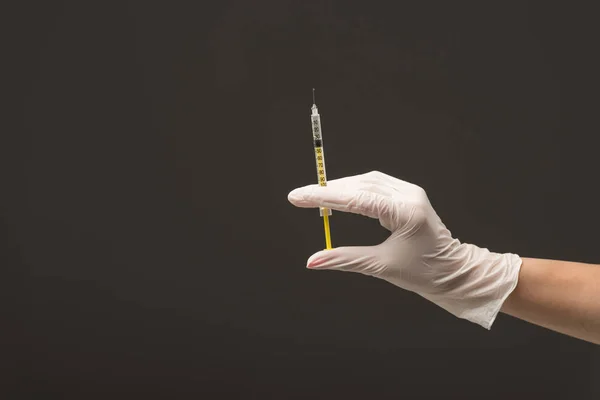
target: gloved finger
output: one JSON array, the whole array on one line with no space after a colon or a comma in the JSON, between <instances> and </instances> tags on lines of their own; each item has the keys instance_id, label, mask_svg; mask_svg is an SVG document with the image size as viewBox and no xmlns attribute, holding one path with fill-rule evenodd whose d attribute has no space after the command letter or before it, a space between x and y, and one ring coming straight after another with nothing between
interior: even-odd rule
<instances>
[{"instance_id":1,"label":"gloved finger","mask_svg":"<svg viewBox=\"0 0 600 400\"><path fill-rule=\"evenodd\" d=\"M387 215L390 211L392 198L370 191L360 190L349 187L336 187L335 185L327 186L309 185L292 191L288 196L288 200L297 207L310 208L324 207L339 211L355 213L373 218L380 218Z\"/></svg>"},{"instance_id":2,"label":"gloved finger","mask_svg":"<svg viewBox=\"0 0 600 400\"><path fill-rule=\"evenodd\" d=\"M417 193L422 190L420 187L411 183L386 174L378 171L372 171L367 173L340 178L328 181L327 185L332 186L348 188L375 188L377 192L384 192L385 194L398 193L402 193L406 195Z\"/></svg>"},{"instance_id":3,"label":"gloved finger","mask_svg":"<svg viewBox=\"0 0 600 400\"><path fill-rule=\"evenodd\" d=\"M318 270L336 270L362 273L375 276L382 272L385 266L379 259L377 255L376 246L349 246L320 251L312 255L307 262L307 268Z\"/></svg>"},{"instance_id":4,"label":"gloved finger","mask_svg":"<svg viewBox=\"0 0 600 400\"><path fill-rule=\"evenodd\" d=\"M383 174L374 171L372 172L363 174L344 177L327 181L327 186L341 190L345 190L347 191L372 188L377 186L386 186L382 176ZM300 194L305 191L308 191L315 187L320 187L320 184L310 184L291 191L295 194ZM382 187L380 189L386 189Z\"/></svg>"}]
</instances>

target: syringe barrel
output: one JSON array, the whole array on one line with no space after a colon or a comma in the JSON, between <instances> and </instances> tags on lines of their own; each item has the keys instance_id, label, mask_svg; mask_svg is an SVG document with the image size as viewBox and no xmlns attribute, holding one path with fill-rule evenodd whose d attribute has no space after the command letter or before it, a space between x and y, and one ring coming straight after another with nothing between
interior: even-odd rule
<instances>
[{"instance_id":1,"label":"syringe barrel","mask_svg":"<svg viewBox=\"0 0 600 400\"><path fill-rule=\"evenodd\" d=\"M316 106L313 105L311 117L311 121L313 137L313 143L315 154L315 158L317 173L317 181L320 186L327 186L327 182L324 151L320 117L317 110ZM327 215L331 215L331 210L327 208L320 208L320 214L322 217L325 211Z\"/></svg>"}]
</instances>

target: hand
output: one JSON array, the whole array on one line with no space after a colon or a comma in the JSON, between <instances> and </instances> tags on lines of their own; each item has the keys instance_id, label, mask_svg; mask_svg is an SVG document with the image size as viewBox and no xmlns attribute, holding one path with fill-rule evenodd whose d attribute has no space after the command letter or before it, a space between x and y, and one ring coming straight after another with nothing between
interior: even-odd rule
<instances>
[{"instance_id":1,"label":"hand","mask_svg":"<svg viewBox=\"0 0 600 400\"><path fill-rule=\"evenodd\" d=\"M418 186L376 171L365 174L329 181L326 187L311 185L293 190L288 197L290 202L299 207L326 207L334 210L354 213L378 219L383 227L392 233L383 243L375 246L343 247L318 252L309 258L307 267L318 270L327 269L357 272L383 279L401 288L415 292L455 315L490 329L504 301L513 290L517 283L521 261L519 255L494 253L473 245L460 243L444 225L432 207L424 190Z\"/></svg>"}]
</instances>

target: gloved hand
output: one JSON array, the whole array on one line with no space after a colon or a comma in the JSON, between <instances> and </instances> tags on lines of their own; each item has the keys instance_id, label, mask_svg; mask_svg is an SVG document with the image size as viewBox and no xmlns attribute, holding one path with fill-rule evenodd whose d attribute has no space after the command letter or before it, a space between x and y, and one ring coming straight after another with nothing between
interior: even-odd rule
<instances>
[{"instance_id":1,"label":"gloved hand","mask_svg":"<svg viewBox=\"0 0 600 400\"><path fill-rule=\"evenodd\" d=\"M317 252L309 258L307 267L318 270L326 269L357 272L383 279L401 288L415 292L458 317L463 318L490 329L503 303L516 286L521 265L520 256L513 254L500 254L454 239L432 207L424 190L418 186L376 171L365 174L329 181L327 186L310 185L293 190L288 197L290 202L299 207L325 207L340 211L355 213L378 219L383 227L390 231L391 235L382 243L376 246L342 247Z\"/></svg>"}]
</instances>

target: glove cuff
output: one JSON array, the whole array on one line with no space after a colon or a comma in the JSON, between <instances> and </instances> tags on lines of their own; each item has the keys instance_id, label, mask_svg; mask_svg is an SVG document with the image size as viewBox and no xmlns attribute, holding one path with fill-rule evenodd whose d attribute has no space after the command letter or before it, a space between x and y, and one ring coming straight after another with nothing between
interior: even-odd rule
<instances>
[{"instance_id":1,"label":"glove cuff","mask_svg":"<svg viewBox=\"0 0 600 400\"><path fill-rule=\"evenodd\" d=\"M464 244L462 250L468 252L465 264L462 268L458 278L463 284L455 287L447 293L435 295L421 295L456 316L473 322L489 330L494 322L505 301L517 286L522 260L518 255L510 253L501 254L490 252L486 249L482 249L472 245ZM463 277L468 274L468 278Z\"/></svg>"}]
</instances>

